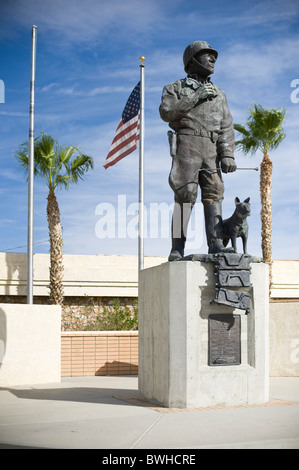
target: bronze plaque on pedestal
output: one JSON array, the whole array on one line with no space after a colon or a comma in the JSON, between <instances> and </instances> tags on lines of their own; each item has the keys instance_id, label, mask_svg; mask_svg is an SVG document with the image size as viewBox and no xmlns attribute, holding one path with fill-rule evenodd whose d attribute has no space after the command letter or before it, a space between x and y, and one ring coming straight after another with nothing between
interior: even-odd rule
<instances>
[{"instance_id":1,"label":"bronze plaque on pedestal","mask_svg":"<svg viewBox=\"0 0 299 470\"><path fill-rule=\"evenodd\" d=\"M228 314L211 314L209 317L209 344L208 348L209 350L208 365L213 366L218 366L241 365L241 320L240 315Z\"/></svg>"}]
</instances>

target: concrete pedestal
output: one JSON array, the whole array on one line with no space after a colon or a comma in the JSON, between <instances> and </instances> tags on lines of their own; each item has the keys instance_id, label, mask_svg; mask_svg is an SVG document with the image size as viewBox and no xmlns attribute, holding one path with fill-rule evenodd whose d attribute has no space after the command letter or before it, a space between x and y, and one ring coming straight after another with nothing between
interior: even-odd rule
<instances>
[{"instance_id":1,"label":"concrete pedestal","mask_svg":"<svg viewBox=\"0 0 299 470\"><path fill-rule=\"evenodd\" d=\"M250 313L246 315L245 311L228 306L210 303L215 297L215 282L214 265L210 262L179 261L167 263L141 271L139 283L139 396L142 400L171 408L192 408L216 406L230 406L260 404L267 402L269 398L268 319L269 306L268 295L268 266L263 263L251 263L251 287L244 289L252 296ZM208 366L209 335L208 328L210 314L222 314L232 313L240 315L241 325L240 339L241 345L241 365Z\"/></svg>"},{"instance_id":2,"label":"concrete pedestal","mask_svg":"<svg viewBox=\"0 0 299 470\"><path fill-rule=\"evenodd\" d=\"M56 382L60 382L61 378L61 307L54 305L0 304L0 386L4 387L20 385L26 385Z\"/></svg>"}]
</instances>

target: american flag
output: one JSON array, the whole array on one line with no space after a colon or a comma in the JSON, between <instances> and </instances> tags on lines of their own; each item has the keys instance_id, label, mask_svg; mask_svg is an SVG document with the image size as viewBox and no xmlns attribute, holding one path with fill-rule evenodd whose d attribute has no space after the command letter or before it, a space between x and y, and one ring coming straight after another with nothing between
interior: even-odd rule
<instances>
[{"instance_id":1,"label":"american flag","mask_svg":"<svg viewBox=\"0 0 299 470\"><path fill-rule=\"evenodd\" d=\"M105 161L104 168L106 169L113 165L136 149L139 138L140 122L140 81L132 92L128 100L124 109L113 140L108 154Z\"/></svg>"}]
</instances>

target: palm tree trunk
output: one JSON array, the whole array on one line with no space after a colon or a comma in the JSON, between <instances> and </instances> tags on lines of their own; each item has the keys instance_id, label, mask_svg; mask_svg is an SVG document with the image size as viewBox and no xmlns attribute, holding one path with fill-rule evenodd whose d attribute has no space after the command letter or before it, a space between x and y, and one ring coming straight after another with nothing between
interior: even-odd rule
<instances>
[{"instance_id":1,"label":"palm tree trunk","mask_svg":"<svg viewBox=\"0 0 299 470\"><path fill-rule=\"evenodd\" d=\"M272 282L272 248L271 244L272 224L272 212L271 191L272 185L271 181L272 175L272 163L267 152L265 152L261 165L260 180L261 209L261 221L262 253L264 262L269 264L269 288L271 288Z\"/></svg>"},{"instance_id":2,"label":"palm tree trunk","mask_svg":"<svg viewBox=\"0 0 299 470\"><path fill-rule=\"evenodd\" d=\"M57 201L54 191L50 190L48 195L47 212L50 242L50 300L51 304L63 305L63 254L62 250L63 244L59 207Z\"/></svg>"}]
</instances>

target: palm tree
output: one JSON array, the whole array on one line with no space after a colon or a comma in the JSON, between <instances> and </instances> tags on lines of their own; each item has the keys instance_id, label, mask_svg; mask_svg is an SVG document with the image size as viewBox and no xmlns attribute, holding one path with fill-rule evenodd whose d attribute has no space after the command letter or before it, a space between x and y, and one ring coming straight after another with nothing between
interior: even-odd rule
<instances>
[{"instance_id":1,"label":"palm tree","mask_svg":"<svg viewBox=\"0 0 299 470\"><path fill-rule=\"evenodd\" d=\"M249 108L250 114L245 126L240 124L234 124L235 130L242 134L242 140L236 141L236 145L246 154L250 153L255 154L259 149L263 154L263 158L260 167L260 186L261 208L261 232L263 261L269 264L270 288L272 281L272 271L271 267L272 261L271 232L272 234L272 204L271 200L272 178L272 162L269 156L269 152L277 148L285 136L282 124L285 118L286 111L282 109L265 109L260 105L255 104L253 109Z\"/></svg>"},{"instance_id":2,"label":"palm tree","mask_svg":"<svg viewBox=\"0 0 299 470\"><path fill-rule=\"evenodd\" d=\"M46 133L42 133L35 139L34 150L34 174L43 178L49 190L47 201L47 215L50 243L50 303L55 304L62 305L63 299L63 242L59 208L55 193L55 190L60 187L68 189L70 184L77 183L90 168L93 168L93 161L92 157L82 154L76 146L61 147L55 139ZM15 155L20 166L28 173L29 154L28 147L28 142L20 146Z\"/></svg>"}]
</instances>

